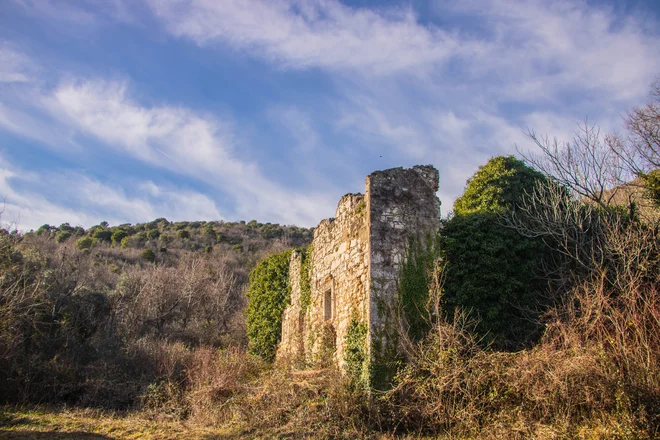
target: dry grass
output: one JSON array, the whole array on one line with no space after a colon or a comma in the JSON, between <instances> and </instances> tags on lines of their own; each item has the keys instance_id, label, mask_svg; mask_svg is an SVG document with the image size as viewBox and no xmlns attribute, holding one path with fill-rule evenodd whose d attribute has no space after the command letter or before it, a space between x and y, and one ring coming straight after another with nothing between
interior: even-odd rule
<instances>
[{"instance_id":1,"label":"dry grass","mask_svg":"<svg viewBox=\"0 0 660 440\"><path fill-rule=\"evenodd\" d=\"M160 420L146 417L139 413L128 413L106 412L97 410L45 408L21 409L4 407L0 420L0 439L12 439L16 438L27 439L57 438L68 439L196 439L223 438L242 438L241 432L192 425L184 422Z\"/></svg>"},{"instance_id":2,"label":"dry grass","mask_svg":"<svg viewBox=\"0 0 660 440\"><path fill-rule=\"evenodd\" d=\"M399 377L399 384L383 401L390 409L392 421L404 432L444 433L452 436L503 439L541 438L620 439L654 439L660 434L660 299L654 288L631 279L622 291L601 272L592 280L576 287L569 302L556 310L541 342L533 349L512 353L494 352L480 347L462 316L453 322L436 325L426 342L418 346L411 357L412 361Z\"/></svg>"}]
</instances>

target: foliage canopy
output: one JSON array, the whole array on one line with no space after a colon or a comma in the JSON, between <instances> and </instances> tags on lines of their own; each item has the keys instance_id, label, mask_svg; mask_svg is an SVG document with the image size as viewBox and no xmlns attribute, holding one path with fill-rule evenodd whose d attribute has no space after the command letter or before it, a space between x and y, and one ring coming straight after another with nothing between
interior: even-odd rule
<instances>
[{"instance_id":1,"label":"foliage canopy","mask_svg":"<svg viewBox=\"0 0 660 440\"><path fill-rule=\"evenodd\" d=\"M275 355L277 343L281 340L281 326L283 313L290 300L289 265L291 250L287 250L282 252L270 255L259 262L249 275L249 287L247 295L248 300L247 313L247 325L248 347L249 351L268 361L272 361Z\"/></svg>"},{"instance_id":2,"label":"foliage canopy","mask_svg":"<svg viewBox=\"0 0 660 440\"><path fill-rule=\"evenodd\" d=\"M454 202L454 215L464 215L476 212L499 212L513 209L526 193L531 191L536 183L545 179L544 175L512 156L499 156L491 159L476 172L468 181L464 193Z\"/></svg>"},{"instance_id":3,"label":"foliage canopy","mask_svg":"<svg viewBox=\"0 0 660 440\"><path fill-rule=\"evenodd\" d=\"M445 304L448 311L462 309L476 315L480 322L477 329L481 335L501 348L518 348L538 336L541 327L535 322L542 307L543 286L538 275L541 263L549 256L549 250L541 240L528 238L504 225L502 217L515 208L525 195L533 190L537 182L543 181L545 177L512 156L493 158L470 178L464 193L455 203L453 217L445 223L443 231L443 257L448 261L445 288Z\"/></svg>"}]
</instances>

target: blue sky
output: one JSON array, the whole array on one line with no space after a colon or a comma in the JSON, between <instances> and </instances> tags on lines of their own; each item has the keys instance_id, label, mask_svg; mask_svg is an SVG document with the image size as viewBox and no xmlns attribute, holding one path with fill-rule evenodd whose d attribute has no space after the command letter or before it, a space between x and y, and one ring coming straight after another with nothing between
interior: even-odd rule
<instances>
[{"instance_id":1,"label":"blue sky","mask_svg":"<svg viewBox=\"0 0 660 440\"><path fill-rule=\"evenodd\" d=\"M145 222L161 216L173 220L252 220L311 226L332 215L343 193L363 191L365 176L376 169L432 163L440 170L440 196L446 213L472 173L492 156L535 148L524 133L528 129L567 141L585 117L605 131L621 131L623 114L646 101L650 83L660 74L660 1L520 1L488 0L438 1L225 0L0 0L0 196L5 202L1 220L24 229L65 222L88 227L106 219L110 224Z\"/></svg>"}]
</instances>

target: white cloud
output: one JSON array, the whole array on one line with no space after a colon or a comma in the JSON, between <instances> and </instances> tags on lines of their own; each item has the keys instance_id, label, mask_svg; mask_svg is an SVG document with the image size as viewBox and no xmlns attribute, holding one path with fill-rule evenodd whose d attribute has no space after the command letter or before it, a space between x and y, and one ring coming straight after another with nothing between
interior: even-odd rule
<instances>
[{"instance_id":1,"label":"white cloud","mask_svg":"<svg viewBox=\"0 0 660 440\"><path fill-rule=\"evenodd\" d=\"M235 216L306 225L314 225L333 205L327 195L288 189L265 177L255 163L239 158L235 151L236 145L233 134L233 126L214 117L197 113L185 107L167 106L144 106L133 100L127 83L101 80L80 80L63 83L51 91L39 91L31 88L32 108L25 112L6 106L0 106L0 125L11 132L50 144L46 140L48 133L69 133L71 139L68 143L57 144L57 148L90 148L84 140L85 136L96 138L105 146L155 167L166 169L209 185L235 201Z\"/></svg>"},{"instance_id":2,"label":"white cloud","mask_svg":"<svg viewBox=\"0 0 660 440\"><path fill-rule=\"evenodd\" d=\"M577 92L593 90L606 94L609 99L634 100L645 94L652 79L660 70L660 36L657 31L657 24L638 15L622 16L606 5L595 5L579 0L509 2L505 0L469 0L453 4L456 9L485 24L493 32L489 39L483 42L485 49L469 67L474 73L506 85L505 92L513 99L556 99L558 91Z\"/></svg>"},{"instance_id":3,"label":"white cloud","mask_svg":"<svg viewBox=\"0 0 660 440\"><path fill-rule=\"evenodd\" d=\"M59 24L85 26L91 28L101 23L106 16L114 21L136 24L135 17L135 9L140 6L134 1L127 2L123 0L78 0L74 2L66 0L13 0L14 5L17 5L24 14L32 16L38 15L47 20L49 24Z\"/></svg>"},{"instance_id":4,"label":"white cloud","mask_svg":"<svg viewBox=\"0 0 660 440\"><path fill-rule=\"evenodd\" d=\"M224 44L253 56L260 56L286 68L320 68L334 71L357 70L367 75L403 73L414 79L436 83L467 82L486 83L495 86L484 92L515 100L554 100L556 92L576 89L605 91L609 97L624 100L636 99L644 93L651 79L660 69L660 46L658 42L657 24L633 15L622 17L609 8L574 0L514 2L499 0L436 2L437 16L463 17L465 22L482 26L481 34L472 28L448 24L442 27L422 23L411 7L387 8L353 8L334 0L297 1L228 0L221 2L202 0L147 0L154 12L174 36L191 39L200 45ZM455 71L451 75L443 67L449 67Z\"/></svg>"},{"instance_id":5,"label":"white cloud","mask_svg":"<svg viewBox=\"0 0 660 440\"><path fill-rule=\"evenodd\" d=\"M123 151L144 162L204 181L236 199L239 215L305 224L312 224L317 221L319 208L324 208L326 199L320 194L304 194L294 190L287 190L264 176L256 164L241 159L232 151L235 146L233 141L232 126L209 116L203 116L186 108L169 106L151 107L142 106L132 100L124 83L94 81L61 85L45 102L52 114L66 124L70 124L86 134L94 136L109 146Z\"/></svg>"},{"instance_id":6,"label":"white cloud","mask_svg":"<svg viewBox=\"0 0 660 440\"><path fill-rule=\"evenodd\" d=\"M197 192L160 186L150 181L130 182L132 190L130 194L122 187L101 182L87 175L75 172L60 173L42 172L38 174L20 169L0 156L0 200L4 200L4 211L0 220L3 225L12 224L23 230L35 229L45 223L56 225L66 222L87 227L105 220L113 224L150 221L158 217L165 217L171 220L218 220L223 218L214 201L207 196Z\"/></svg>"},{"instance_id":7,"label":"white cloud","mask_svg":"<svg viewBox=\"0 0 660 440\"><path fill-rule=\"evenodd\" d=\"M12 47L8 42L0 42L0 83L21 83L30 81L31 73L34 69L34 65L26 55Z\"/></svg>"},{"instance_id":8,"label":"white cloud","mask_svg":"<svg viewBox=\"0 0 660 440\"><path fill-rule=\"evenodd\" d=\"M291 166L305 162L305 169L333 168L327 175L341 179L343 152L352 148L350 167L375 168L432 162L441 169L441 193L446 211L468 177L492 155L513 153L515 143L523 149L533 147L523 133L526 127L559 138L570 137L576 123L586 117L608 130L620 128L620 115L643 100L652 77L660 72L660 36L655 18L626 15L602 5L572 0L513 2L502 0L436 1L435 5L444 27L427 24L438 17L418 17L412 7L364 8L351 7L334 0L225 0L145 0L172 36L189 40L211 52L221 44L248 56L266 60L277 69L323 70L332 86L322 107L296 107L297 103L278 103L270 120L286 128L300 153ZM250 147L235 137L244 128L186 107L141 102L126 82L80 80L60 84L55 90L40 92L33 110L0 105L0 124L9 130L46 141L59 135L57 144L79 148L81 136L91 136L107 146L149 165L173 171L203 182L236 200L235 216L312 225L333 210L338 194L314 194L305 186L290 191L268 172L268 165L250 155ZM332 127L344 142L340 147L329 143L322 128ZM49 113L47 119L33 111ZM264 97L264 108L273 106Z\"/></svg>"},{"instance_id":9,"label":"white cloud","mask_svg":"<svg viewBox=\"0 0 660 440\"><path fill-rule=\"evenodd\" d=\"M352 8L335 1L320 0L310 1L298 1L228 0L220 2L201 0L147 0L156 14L163 20L168 30L175 36L189 38L201 45L221 41L239 50L251 51L280 63L285 67L300 68L318 67L332 69L358 69L378 74L412 69L448 61L457 51L474 50L464 39L459 47L454 35L437 28L421 26L411 8L392 8L377 10Z\"/></svg>"},{"instance_id":10,"label":"white cloud","mask_svg":"<svg viewBox=\"0 0 660 440\"><path fill-rule=\"evenodd\" d=\"M45 17L50 20L57 20L70 22L78 24L91 24L96 21L96 17L94 13L86 10L79 4L77 5L73 3L65 1L49 0L13 0L14 3L19 5L26 12L32 14L37 13Z\"/></svg>"}]
</instances>

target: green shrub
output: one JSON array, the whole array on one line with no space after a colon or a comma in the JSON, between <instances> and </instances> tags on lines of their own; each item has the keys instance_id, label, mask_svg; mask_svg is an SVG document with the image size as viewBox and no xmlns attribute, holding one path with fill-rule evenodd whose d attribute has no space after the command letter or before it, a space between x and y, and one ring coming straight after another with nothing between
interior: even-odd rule
<instances>
[{"instance_id":1,"label":"green shrub","mask_svg":"<svg viewBox=\"0 0 660 440\"><path fill-rule=\"evenodd\" d=\"M368 327L366 323L358 319L352 318L349 324L345 338L345 347L344 356L346 373L353 387L359 389L365 389L370 385L368 350L367 343Z\"/></svg>"},{"instance_id":2,"label":"green shrub","mask_svg":"<svg viewBox=\"0 0 660 440\"><path fill-rule=\"evenodd\" d=\"M541 328L536 320L545 300L545 285L540 276L540 266L549 252L541 241L520 236L517 232L500 224L499 214L486 212L457 216L448 221L443 231L443 246L444 256L448 262L445 289L446 306L452 311L458 308L472 312L480 320L476 330L489 341L494 341L499 348L517 348L538 336Z\"/></svg>"},{"instance_id":3,"label":"green shrub","mask_svg":"<svg viewBox=\"0 0 660 440\"><path fill-rule=\"evenodd\" d=\"M92 235L94 239L101 241L107 241L107 242L111 241L112 233L111 231L106 229L99 228L95 230L94 229L93 235Z\"/></svg>"},{"instance_id":4,"label":"green shrub","mask_svg":"<svg viewBox=\"0 0 660 440\"><path fill-rule=\"evenodd\" d=\"M311 276L311 265L313 249L313 244L311 244L302 251L301 271L300 280L300 286L301 294L300 301L303 312L306 312L311 302L311 284L310 280Z\"/></svg>"},{"instance_id":5,"label":"green shrub","mask_svg":"<svg viewBox=\"0 0 660 440\"><path fill-rule=\"evenodd\" d=\"M423 243L418 239L411 239L406 252L406 258L400 269L398 294L408 328L408 334L414 341L418 341L425 336L430 328L430 318L432 311L428 310L429 288L429 276L439 256L438 235L428 235Z\"/></svg>"},{"instance_id":6,"label":"green shrub","mask_svg":"<svg viewBox=\"0 0 660 440\"><path fill-rule=\"evenodd\" d=\"M454 215L463 215L475 212L502 212L510 210L522 199L526 192L531 191L537 182L545 180L544 175L529 167L523 162L512 156L499 156L491 159L483 166L479 167L478 171L468 180L464 193L454 202Z\"/></svg>"},{"instance_id":7,"label":"green shrub","mask_svg":"<svg viewBox=\"0 0 660 440\"><path fill-rule=\"evenodd\" d=\"M121 247L124 248L128 247L130 239L128 236L126 237L124 237L121 241Z\"/></svg>"},{"instance_id":8,"label":"green shrub","mask_svg":"<svg viewBox=\"0 0 660 440\"><path fill-rule=\"evenodd\" d=\"M644 187L645 195L656 207L660 207L660 170L654 170L646 174L640 175L644 183Z\"/></svg>"},{"instance_id":9,"label":"green shrub","mask_svg":"<svg viewBox=\"0 0 660 440\"><path fill-rule=\"evenodd\" d=\"M113 245L119 245L121 244L123 239L128 237L128 235L125 231L121 230L117 230L112 234L111 238Z\"/></svg>"},{"instance_id":10,"label":"green shrub","mask_svg":"<svg viewBox=\"0 0 660 440\"><path fill-rule=\"evenodd\" d=\"M50 225L46 224L44 224L37 229L36 234L40 236L43 235L48 235L50 232L52 228Z\"/></svg>"},{"instance_id":11,"label":"green shrub","mask_svg":"<svg viewBox=\"0 0 660 440\"><path fill-rule=\"evenodd\" d=\"M190 234L188 230L184 229L177 231L177 236L180 238L184 239L188 239L190 236Z\"/></svg>"},{"instance_id":12,"label":"green shrub","mask_svg":"<svg viewBox=\"0 0 660 440\"><path fill-rule=\"evenodd\" d=\"M209 225L204 228L203 234L206 239L212 242L214 242L217 240L217 236L216 232L213 228L213 227Z\"/></svg>"},{"instance_id":13,"label":"green shrub","mask_svg":"<svg viewBox=\"0 0 660 440\"><path fill-rule=\"evenodd\" d=\"M146 235L148 239L157 239L160 235L160 234L159 230L154 228L147 231Z\"/></svg>"},{"instance_id":14,"label":"green shrub","mask_svg":"<svg viewBox=\"0 0 660 440\"><path fill-rule=\"evenodd\" d=\"M61 243L69 239L72 235L71 231L66 230L62 231L61 231L56 234L55 239L57 243Z\"/></svg>"},{"instance_id":15,"label":"green shrub","mask_svg":"<svg viewBox=\"0 0 660 440\"><path fill-rule=\"evenodd\" d=\"M154 252L150 249L145 249L141 254L141 258L145 260L150 262L154 262L156 258L156 256Z\"/></svg>"},{"instance_id":16,"label":"green shrub","mask_svg":"<svg viewBox=\"0 0 660 440\"><path fill-rule=\"evenodd\" d=\"M92 247L94 242L93 238L92 238L88 236L84 236L76 241L74 244L77 247L81 250L88 250Z\"/></svg>"},{"instance_id":17,"label":"green shrub","mask_svg":"<svg viewBox=\"0 0 660 440\"><path fill-rule=\"evenodd\" d=\"M283 311L290 301L289 266L291 249L283 252L271 255L261 260L251 272L249 278L247 317L247 325L248 347L250 352L259 356L268 361L272 361L275 355L276 347L281 337L281 327Z\"/></svg>"},{"instance_id":18,"label":"green shrub","mask_svg":"<svg viewBox=\"0 0 660 440\"><path fill-rule=\"evenodd\" d=\"M464 194L455 201L454 216L446 222L442 232L442 250L447 266L444 298L447 311L451 313L457 309L470 310L480 321L477 331L488 341L494 341L499 348L519 348L538 336L540 329L537 319L544 307L545 287L540 278L541 265L550 255L551 251L541 240L524 237L504 225L503 216L507 215L537 183L545 180L544 176L513 157L494 157L469 179Z\"/></svg>"}]
</instances>

